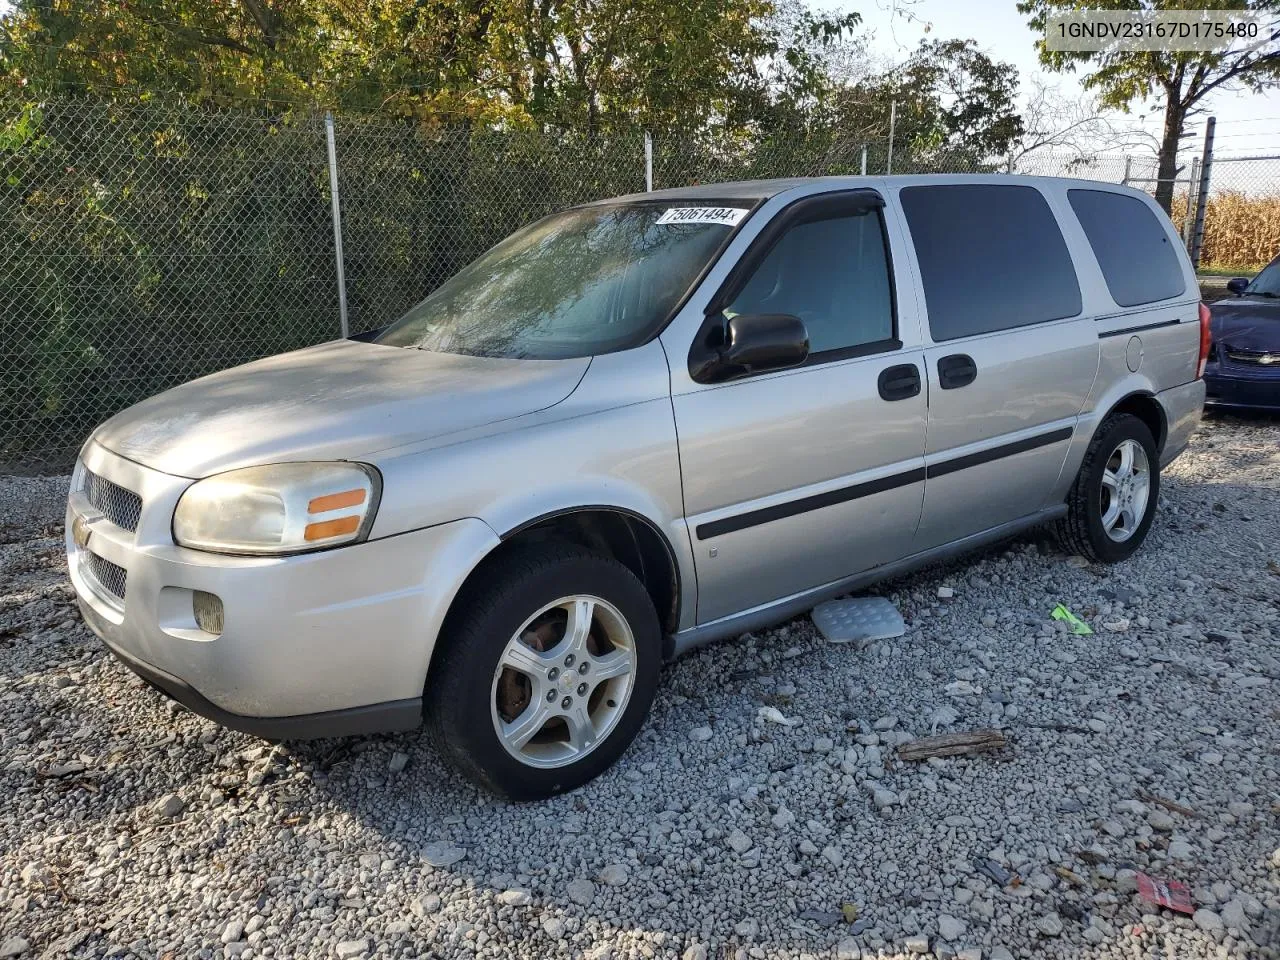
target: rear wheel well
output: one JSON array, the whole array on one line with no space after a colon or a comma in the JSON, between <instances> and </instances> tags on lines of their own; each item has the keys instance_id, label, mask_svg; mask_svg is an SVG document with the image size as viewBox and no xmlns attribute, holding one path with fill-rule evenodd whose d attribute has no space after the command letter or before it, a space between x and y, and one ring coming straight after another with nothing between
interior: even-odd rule
<instances>
[{"instance_id":1,"label":"rear wheel well","mask_svg":"<svg viewBox=\"0 0 1280 960\"><path fill-rule=\"evenodd\" d=\"M674 553L664 536L647 520L635 514L615 508L590 508L557 513L525 524L503 535L502 541L468 576L454 600L454 606L484 580L485 572L497 561L515 548L542 541L552 541L573 543L616 560L628 568L644 586L652 601L665 634L669 637L678 628L680 595L679 573ZM455 613L451 607L447 622Z\"/></svg>"},{"instance_id":2,"label":"rear wheel well","mask_svg":"<svg viewBox=\"0 0 1280 960\"><path fill-rule=\"evenodd\" d=\"M1152 394L1141 393L1128 395L1114 406L1107 416L1117 413L1127 413L1137 417L1147 426L1156 442L1157 451L1162 451L1167 437L1167 425L1164 412L1160 404Z\"/></svg>"}]
</instances>

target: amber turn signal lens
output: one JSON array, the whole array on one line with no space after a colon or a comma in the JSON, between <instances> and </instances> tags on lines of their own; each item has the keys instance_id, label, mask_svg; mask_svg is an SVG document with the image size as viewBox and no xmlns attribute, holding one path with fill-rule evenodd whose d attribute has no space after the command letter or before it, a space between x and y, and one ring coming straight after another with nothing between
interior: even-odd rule
<instances>
[{"instance_id":1,"label":"amber turn signal lens","mask_svg":"<svg viewBox=\"0 0 1280 960\"><path fill-rule=\"evenodd\" d=\"M309 524L304 528L304 539L309 542L354 533L360 525L360 517L351 516Z\"/></svg>"},{"instance_id":2,"label":"amber turn signal lens","mask_svg":"<svg viewBox=\"0 0 1280 960\"><path fill-rule=\"evenodd\" d=\"M366 498L366 491L362 489L352 489L346 491L317 497L310 500L308 506L308 513L313 514L318 514L342 508L351 507L364 503Z\"/></svg>"}]
</instances>

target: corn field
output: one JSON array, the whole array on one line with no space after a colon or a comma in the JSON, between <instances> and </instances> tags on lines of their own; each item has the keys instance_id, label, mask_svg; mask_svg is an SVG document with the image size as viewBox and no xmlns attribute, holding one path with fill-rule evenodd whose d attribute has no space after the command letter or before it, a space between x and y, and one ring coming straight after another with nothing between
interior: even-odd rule
<instances>
[{"instance_id":1,"label":"corn field","mask_svg":"<svg viewBox=\"0 0 1280 960\"><path fill-rule=\"evenodd\" d=\"M1204 239L1200 267L1218 270L1235 270L1244 275L1251 275L1280 253L1280 193L1262 195L1248 194L1240 190L1225 190L1210 195L1206 208Z\"/></svg>"}]
</instances>

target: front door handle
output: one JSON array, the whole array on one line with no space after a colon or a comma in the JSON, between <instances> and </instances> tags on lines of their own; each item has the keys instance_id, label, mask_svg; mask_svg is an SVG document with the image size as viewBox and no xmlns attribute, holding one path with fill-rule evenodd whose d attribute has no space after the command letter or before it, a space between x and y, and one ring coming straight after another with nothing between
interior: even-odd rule
<instances>
[{"instance_id":1,"label":"front door handle","mask_svg":"<svg viewBox=\"0 0 1280 960\"><path fill-rule=\"evenodd\" d=\"M977 375L977 367L971 356L964 354L955 354L940 358L937 363L940 387L945 390L963 387L973 382Z\"/></svg>"},{"instance_id":2,"label":"front door handle","mask_svg":"<svg viewBox=\"0 0 1280 960\"><path fill-rule=\"evenodd\" d=\"M913 364L901 364L886 368L879 373L878 382L879 394L883 400L890 401L904 400L918 395L921 391L921 381L919 369Z\"/></svg>"}]
</instances>

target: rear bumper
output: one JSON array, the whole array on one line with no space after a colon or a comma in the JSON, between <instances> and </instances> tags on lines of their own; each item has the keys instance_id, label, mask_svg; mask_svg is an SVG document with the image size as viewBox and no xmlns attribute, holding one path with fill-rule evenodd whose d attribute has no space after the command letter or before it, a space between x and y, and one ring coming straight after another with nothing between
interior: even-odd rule
<instances>
[{"instance_id":1,"label":"rear bumper","mask_svg":"<svg viewBox=\"0 0 1280 960\"><path fill-rule=\"evenodd\" d=\"M1158 393L1156 397L1164 412L1167 427L1165 441L1161 454L1161 467L1166 466L1184 451L1201 420L1206 394L1206 386L1204 380L1196 380Z\"/></svg>"},{"instance_id":2,"label":"rear bumper","mask_svg":"<svg viewBox=\"0 0 1280 960\"><path fill-rule=\"evenodd\" d=\"M1206 405L1218 407L1259 410L1280 412L1280 376L1274 375L1263 377L1250 378L1216 375L1207 371L1205 378L1207 390Z\"/></svg>"}]
</instances>

